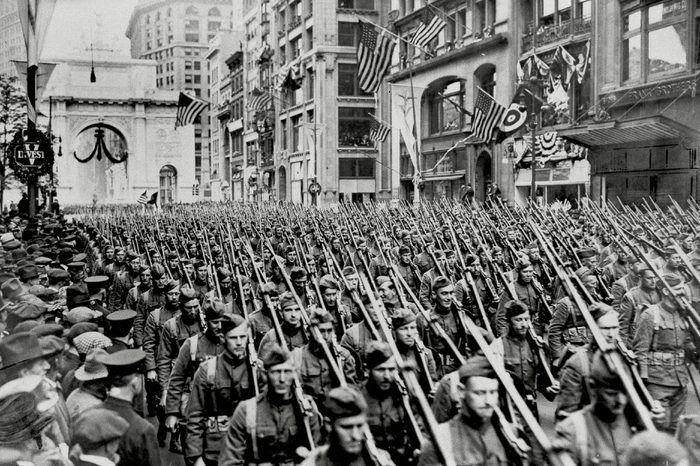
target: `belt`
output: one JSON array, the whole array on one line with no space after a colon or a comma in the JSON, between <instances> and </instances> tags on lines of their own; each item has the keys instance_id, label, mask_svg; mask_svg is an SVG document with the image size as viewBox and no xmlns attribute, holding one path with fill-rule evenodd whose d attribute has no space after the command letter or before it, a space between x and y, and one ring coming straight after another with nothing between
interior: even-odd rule
<instances>
[{"instance_id":1,"label":"belt","mask_svg":"<svg viewBox=\"0 0 700 466\"><path fill-rule=\"evenodd\" d=\"M649 352L648 365L665 366L680 366L685 365L685 350L680 350L676 352Z\"/></svg>"},{"instance_id":2,"label":"belt","mask_svg":"<svg viewBox=\"0 0 700 466\"><path fill-rule=\"evenodd\" d=\"M227 432L229 426L230 416L215 416L206 418L207 432Z\"/></svg>"},{"instance_id":3,"label":"belt","mask_svg":"<svg viewBox=\"0 0 700 466\"><path fill-rule=\"evenodd\" d=\"M564 335L564 339L570 343L578 343L585 344L590 340L591 336L590 332L587 327L583 326L576 327L572 327L565 330L563 334Z\"/></svg>"}]
</instances>

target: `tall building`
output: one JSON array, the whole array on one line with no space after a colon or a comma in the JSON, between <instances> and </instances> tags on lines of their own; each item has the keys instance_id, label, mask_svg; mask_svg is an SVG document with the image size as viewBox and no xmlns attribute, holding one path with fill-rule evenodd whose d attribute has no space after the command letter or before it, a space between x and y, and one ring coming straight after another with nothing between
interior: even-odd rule
<instances>
[{"instance_id":1,"label":"tall building","mask_svg":"<svg viewBox=\"0 0 700 466\"><path fill-rule=\"evenodd\" d=\"M369 137L372 114L378 113L375 97L361 92L357 84L357 61L358 22L361 17L380 24L387 15L390 2L374 0L277 0L271 2L270 12L274 17L270 46L274 53L275 78L270 87L275 103L275 134L274 145L277 199L319 205L348 201L366 201L392 198L391 180L387 175L389 165L376 163L383 148L376 149Z\"/></svg>"},{"instance_id":2,"label":"tall building","mask_svg":"<svg viewBox=\"0 0 700 466\"><path fill-rule=\"evenodd\" d=\"M188 91L206 100L210 100L206 57L210 42L221 28L231 29L235 9L240 9L239 1L221 0L143 0L136 7L132 13L126 33L131 42L131 54L133 58L149 59L157 61L156 74L156 86L160 89ZM206 199L211 196L208 178L210 170L209 149L210 139L209 110L205 110L198 119L195 125L195 138L194 153L196 178Z\"/></svg>"},{"instance_id":3,"label":"tall building","mask_svg":"<svg viewBox=\"0 0 700 466\"><path fill-rule=\"evenodd\" d=\"M26 51L19 17L17 7L17 2L13 0L2 0L0 3L0 74L17 75L15 67L11 60L26 60Z\"/></svg>"}]
</instances>

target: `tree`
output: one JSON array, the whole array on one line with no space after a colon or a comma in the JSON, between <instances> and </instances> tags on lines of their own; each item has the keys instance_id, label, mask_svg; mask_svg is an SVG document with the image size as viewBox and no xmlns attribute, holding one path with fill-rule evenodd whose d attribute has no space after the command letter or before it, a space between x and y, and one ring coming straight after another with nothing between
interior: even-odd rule
<instances>
[{"instance_id":1,"label":"tree","mask_svg":"<svg viewBox=\"0 0 700 466\"><path fill-rule=\"evenodd\" d=\"M27 116L26 95L18 79L14 76L4 74L0 74L0 98L2 102L0 104L0 142L2 146L2 152L0 164L0 208L2 208L4 197L4 190L9 187L12 188L17 187L21 184L13 175L8 163L8 147L15 133L26 126Z\"/></svg>"}]
</instances>

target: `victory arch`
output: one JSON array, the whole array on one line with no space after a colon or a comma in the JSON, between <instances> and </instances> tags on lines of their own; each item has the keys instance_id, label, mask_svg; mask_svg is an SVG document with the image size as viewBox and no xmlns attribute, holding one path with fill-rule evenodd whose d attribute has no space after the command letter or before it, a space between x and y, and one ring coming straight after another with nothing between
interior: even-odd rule
<instances>
[{"instance_id":1,"label":"victory arch","mask_svg":"<svg viewBox=\"0 0 700 466\"><path fill-rule=\"evenodd\" d=\"M49 95L51 99L52 132L55 138L60 137L62 157L55 157L55 182L58 200L63 205L92 203L95 198L98 204L133 204L145 190L149 197L158 191L158 202L162 204L194 201L191 188L195 182L194 157L194 126L175 128L178 92L156 89L155 61L123 59L94 62L96 81L90 82L91 62L55 59L57 64L42 98L40 110L44 115L49 116Z\"/></svg>"}]
</instances>

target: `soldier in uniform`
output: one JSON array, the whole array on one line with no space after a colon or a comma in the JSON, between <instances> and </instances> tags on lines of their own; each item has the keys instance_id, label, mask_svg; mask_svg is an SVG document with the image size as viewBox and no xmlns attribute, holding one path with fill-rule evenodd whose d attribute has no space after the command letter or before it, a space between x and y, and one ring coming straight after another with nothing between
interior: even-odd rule
<instances>
[{"instance_id":1,"label":"soldier in uniform","mask_svg":"<svg viewBox=\"0 0 700 466\"><path fill-rule=\"evenodd\" d=\"M378 447L388 451L394 463L403 465L412 464L414 454L413 449L420 446L411 444L409 433L410 425L408 421L408 415L403 404L400 391L396 384L397 370L397 363L388 345L383 342L372 342L367 350L366 362L370 375L360 390L368 405L367 420L371 432Z\"/></svg>"},{"instance_id":2,"label":"soldier in uniform","mask_svg":"<svg viewBox=\"0 0 700 466\"><path fill-rule=\"evenodd\" d=\"M133 252L129 252L126 256L127 261L124 270L115 273L110 290L108 301L108 308L111 312L123 309L129 290L137 284L140 268L140 257Z\"/></svg>"},{"instance_id":3,"label":"soldier in uniform","mask_svg":"<svg viewBox=\"0 0 700 466\"><path fill-rule=\"evenodd\" d=\"M204 361L199 367L194 375L191 393L186 412L187 432L187 440L184 447L184 453L187 464L198 466L217 464L223 438L228 429L229 420L239 402L256 396L256 382L247 350L248 329L246 321L240 315L222 315L220 321L221 334L223 338L223 352L214 358Z\"/></svg>"},{"instance_id":4,"label":"soldier in uniform","mask_svg":"<svg viewBox=\"0 0 700 466\"><path fill-rule=\"evenodd\" d=\"M295 368L290 353L273 343L262 356L266 377L266 390L258 396L238 404L231 418L219 458L219 466L274 464L280 466L291 466L299 462L296 449L301 446L311 449L321 440L319 418L313 399L308 398L305 400L310 406L312 412L306 415L299 410L297 404L300 400L295 399L293 384Z\"/></svg>"},{"instance_id":5,"label":"soldier in uniform","mask_svg":"<svg viewBox=\"0 0 700 466\"><path fill-rule=\"evenodd\" d=\"M406 245L401 245L398 249L399 260L396 266L397 270L413 293L413 294L417 296L420 286L420 278L417 273L417 268L412 261L412 253L410 248Z\"/></svg>"},{"instance_id":6,"label":"soldier in uniform","mask_svg":"<svg viewBox=\"0 0 700 466\"><path fill-rule=\"evenodd\" d=\"M345 332L352 324L352 317L350 311L340 303L339 297L340 285L331 275L323 275L319 281L318 285L323 303L323 307L329 312L334 324L337 338L340 339Z\"/></svg>"},{"instance_id":7,"label":"soldier in uniform","mask_svg":"<svg viewBox=\"0 0 700 466\"><path fill-rule=\"evenodd\" d=\"M538 330L539 324L539 316L540 306L539 297L534 284L534 271L528 257L520 257L515 264L516 280L511 284L519 301L523 302L529 309L533 324L536 330ZM508 323L505 317L505 303L511 300L510 296L505 289L500 297L499 305L496 314L496 318L497 328L495 329L497 336L504 335L508 333Z\"/></svg>"},{"instance_id":8,"label":"soldier in uniform","mask_svg":"<svg viewBox=\"0 0 700 466\"><path fill-rule=\"evenodd\" d=\"M209 266L202 260L198 260L194 262L195 276L192 282L192 286L201 301L212 289L209 276Z\"/></svg>"},{"instance_id":9,"label":"soldier in uniform","mask_svg":"<svg viewBox=\"0 0 700 466\"><path fill-rule=\"evenodd\" d=\"M446 273L445 262L445 253L441 250L435 250L434 254L437 264L422 274L419 295L418 297L420 302L424 309L431 309L435 303L432 286L433 281L438 277L442 275L438 266Z\"/></svg>"},{"instance_id":10,"label":"soldier in uniform","mask_svg":"<svg viewBox=\"0 0 700 466\"><path fill-rule=\"evenodd\" d=\"M143 343L143 333L147 318L151 312L164 306L166 299L166 289L171 281L168 277L164 268L161 264L154 264L151 271L153 285L139 296L135 308L137 315L134 326L134 343L136 347L141 347ZM174 286L180 286L173 279Z\"/></svg>"},{"instance_id":11,"label":"soldier in uniform","mask_svg":"<svg viewBox=\"0 0 700 466\"><path fill-rule=\"evenodd\" d=\"M664 418L656 418L658 428L671 433L675 433L680 415L684 413L688 393L689 373L685 363L695 360L695 347L684 312L669 292L659 281L656 286L661 298L659 303L649 306L640 316L633 342L633 349L638 358L641 376L652 398L660 403L666 410ZM662 276L677 297L689 299L689 291L680 276L670 274Z\"/></svg>"},{"instance_id":12,"label":"soldier in uniform","mask_svg":"<svg viewBox=\"0 0 700 466\"><path fill-rule=\"evenodd\" d=\"M152 289L153 281L150 267L146 266L141 266L139 270L139 276L138 281L133 287L128 290L124 307L127 309L137 310L138 303L142 294Z\"/></svg>"},{"instance_id":13,"label":"soldier in uniform","mask_svg":"<svg viewBox=\"0 0 700 466\"><path fill-rule=\"evenodd\" d=\"M249 314L248 321L256 349L258 349L261 341L265 334L269 332L273 327L271 312L278 312L277 307L279 303L279 295L276 287L274 283L269 282L263 284L259 287L259 291L262 304L260 308ZM269 309L267 301L263 298L265 294L269 297L269 301L275 309L273 310Z\"/></svg>"},{"instance_id":14,"label":"soldier in uniform","mask_svg":"<svg viewBox=\"0 0 700 466\"><path fill-rule=\"evenodd\" d=\"M410 363L415 367L416 375L425 393L428 394L432 392L432 388L437 379L437 367L432 353L428 350L420 339L418 332L417 319L415 312L405 309L399 308L394 310L391 319L394 337L399 352L404 362Z\"/></svg>"},{"instance_id":15,"label":"soldier in uniform","mask_svg":"<svg viewBox=\"0 0 700 466\"><path fill-rule=\"evenodd\" d=\"M644 263L635 259L630 265L627 274L626 274L612 283L610 290L613 300L611 304L614 310L619 313L622 299L627 292L633 288L639 285L640 279L640 271L643 270ZM631 257L630 260L634 260Z\"/></svg>"},{"instance_id":16,"label":"soldier in uniform","mask_svg":"<svg viewBox=\"0 0 700 466\"><path fill-rule=\"evenodd\" d=\"M180 259L176 252L167 252L166 255L166 261L167 267L173 280L180 281L182 277L180 267Z\"/></svg>"},{"instance_id":17,"label":"soldier in uniform","mask_svg":"<svg viewBox=\"0 0 700 466\"><path fill-rule=\"evenodd\" d=\"M342 290L340 298L341 305L350 311L352 318L352 322L356 323L363 321L362 313L358 304L352 296L353 291L359 294L359 276L356 270L352 267L349 266L342 269L343 276L348 285L347 289Z\"/></svg>"},{"instance_id":18,"label":"soldier in uniform","mask_svg":"<svg viewBox=\"0 0 700 466\"><path fill-rule=\"evenodd\" d=\"M112 342L111 346L107 348L107 353L113 353L123 349L129 349L133 348L133 341L131 337L133 328L133 324L136 316L136 312L132 310L121 310L109 314L106 318L108 325L108 329L107 334L110 338Z\"/></svg>"},{"instance_id":19,"label":"soldier in uniform","mask_svg":"<svg viewBox=\"0 0 700 466\"><path fill-rule=\"evenodd\" d=\"M659 294L656 289L656 277L653 272L645 265L638 267L640 275L640 281L638 286L631 289L622 298L619 309L620 314L619 318L620 322L620 338L623 343L630 347L635 334L636 322L644 308L659 302L660 298Z\"/></svg>"},{"instance_id":20,"label":"soldier in uniform","mask_svg":"<svg viewBox=\"0 0 700 466\"><path fill-rule=\"evenodd\" d=\"M589 381L591 403L582 409L572 413L555 427L556 434L555 447L568 453L576 465L589 466L601 464L612 465L621 465L620 460L633 434L633 430L624 414L627 398L619 375L609 369L601 352L597 351L592 360Z\"/></svg>"},{"instance_id":21,"label":"soldier in uniform","mask_svg":"<svg viewBox=\"0 0 700 466\"><path fill-rule=\"evenodd\" d=\"M312 451L306 459L302 462L300 466L339 466L344 465L365 466L394 466L387 451L372 448L367 446L364 433L368 427L367 418L368 406L362 395L356 389L346 386L332 389L329 393L326 402L326 410L330 423L330 432L327 445L322 446Z\"/></svg>"},{"instance_id":22,"label":"soldier in uniform","mask_svg":"<svg viewBox=\"0 0 700 466\"><path fill-rule=\"evenodd\" d=\"M355 366L357 375L356 378L358 382L364 381L367 377L366 366L366 354L368 346L375 338L367 321L361 321L352 326L346 331L341 340L341 345L350 351L356 362ZM385 312L381 304L381 309L375 309L375 305L368 299L364 306L368 313L372 323L376 329L379 325L380 312Z\"/></svg>"},{"instance_id":23,"label":"soldier in uniform","mask_svg":"<svg viewBox=\"0 0 700 466\"><path fill-rule=\"evenodd\" d=\"M499 404L499 384L490 365L484 356L476 355L469 359L458 371L459 380L457 387L461 401L459 414L438 426L438 436L446 443L448 455L453 464L464 465L501 465L520 464L519 456L509 443L505 441L500 424L493 408ZM433 443L428 441L424 446L419 461L419 466L435 466L443 464Z\"/></svg>"},{"instance_id":24,"label":"soldier in uniform","mask_svg":"<svg viewBox=\"0 0 700 466\"><path fill-rule=\"evenodd\" d=\"M338 387L341 382L334 377L325 354L319 342L312 335L308 342L305 346L292 350L292 356L299 373L299 377L305 393L313 397L319 407L325 400L327 395L333 387ZM339 345L336 339L334 326L338 325L327 310L315 309L308 313L312 325L317 328L329 349L336 364L343 374L347 384L355 384L355 360L347 349Z\"/></svg>"},{"instance_id":25,"label":"soldier in uniform","mask_svg":"<svg viewBox=\"0 0 700 466\"><path fill-rule=\"evenodd\" d=\"M107 367L109 378L109 387L107 399L95 408L107 409L114 412L127 421L129 427L121 438L117 452L120 459L117 466L161 466L161 460L156 438L156 428L136 413L132 407L134 400L140 398L144 388L142 369L146 357L143 351L136 349L127 349L115 352L103 358L101 362Z\"/></svg>"}]
</instances>

